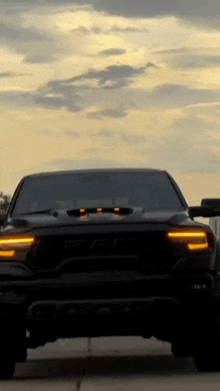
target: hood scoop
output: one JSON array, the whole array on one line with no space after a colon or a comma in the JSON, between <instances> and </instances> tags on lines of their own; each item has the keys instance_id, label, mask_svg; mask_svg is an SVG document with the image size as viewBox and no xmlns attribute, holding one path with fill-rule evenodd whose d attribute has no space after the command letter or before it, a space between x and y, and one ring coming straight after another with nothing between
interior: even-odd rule
<instances>
[{"instance_id":1,"label":"hood scoop","mask_svg":"<svg viewBox=\"0 0 220 391\"><path fill-rule=\"evenodd\" d=\"M67 214L71 217L76 217L87 216L91 214L97 214L110 213L112 214L121 216L122 215L127 215L132 213L133 212L133 208L121 207L97 207L95 208L81 208L77 209L67 210Z\"/></svg>"}]
</instances>

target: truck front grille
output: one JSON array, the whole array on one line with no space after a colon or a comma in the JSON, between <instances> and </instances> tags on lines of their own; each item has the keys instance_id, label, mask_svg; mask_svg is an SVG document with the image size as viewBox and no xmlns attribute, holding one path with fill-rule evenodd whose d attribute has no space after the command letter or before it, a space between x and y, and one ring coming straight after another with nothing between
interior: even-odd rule
<instances>
[{"instance_id":1,"label":"truck front grille","mask_svg":"<svg viewBox=\"0 0 220 391\"><path fill-rule=\"evenodd\" d=\"M168 268L169 269L177 262L178 256L174 254L173 249L166 240L165 236L164 232L137 232L107 235L97 235L70 236L42 237L34 254L29 256L29 261L34 269L41 270L60 270L60 272L77 272L96 271L119 270L153 270L159 273Z\"/></svg>"}]
</instances>

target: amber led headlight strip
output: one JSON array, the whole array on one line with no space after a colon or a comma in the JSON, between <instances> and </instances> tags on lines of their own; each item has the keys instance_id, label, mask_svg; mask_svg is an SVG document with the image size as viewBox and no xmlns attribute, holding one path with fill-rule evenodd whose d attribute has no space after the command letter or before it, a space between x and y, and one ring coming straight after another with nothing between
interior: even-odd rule
<instances>
[{"instance_id":1,"label":"amber led headlight strip","mask_svg":"<svg viewBox=\"0 0 220 391\"><path fill-rule=\"evenodd\" d=\"M8 237L0 238L0 258L4 257L5 258L10 258L14 257L16 251L19 251L28 250L34 242L34 237L17 237L13 236L9 237L8 235Z\"/></svg>"},{"instance_id":2,"label":"amber led headlight strip","mask_svg":"<svg viewBox=\"0 0 220 391\"><path fill-rule=\"evenodd\" d=\"M170 231L166 234L172 243L177 244L186 244L188 249L191 250L203 250L208 249L209 245L208 246L207 236L205 231L189 231L185 230L183 231Z\"/></svg>"}]
</instances>

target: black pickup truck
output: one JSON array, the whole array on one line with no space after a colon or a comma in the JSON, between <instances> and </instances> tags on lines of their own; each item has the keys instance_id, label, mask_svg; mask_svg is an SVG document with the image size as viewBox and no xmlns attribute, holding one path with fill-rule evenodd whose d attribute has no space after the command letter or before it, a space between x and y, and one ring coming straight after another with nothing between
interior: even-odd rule
<instances>
[{"instance_id":1,"label":"black pickup truck","mask_svg":"<svg viewBox=\"0 0 220 391\"><path fill-rule=\"evenodd\" d=\"M6 215L1 215L0 250L0 379L12 378L15 368L15 364L26 360L28 348L35 348L60 338L137 335L146 338L153 336L161 340L170 342L173 354L178 357L192 357L198 371L220 371L220 262L219 243L210 226L194 221L195 216L207 217L220 215L220 199L203 199L200 206L189 207L173 178L166 171L153 169L96 169L54 172L35 174L24 177L19 184L13 196Z\"/></svg>"}]
</instances>

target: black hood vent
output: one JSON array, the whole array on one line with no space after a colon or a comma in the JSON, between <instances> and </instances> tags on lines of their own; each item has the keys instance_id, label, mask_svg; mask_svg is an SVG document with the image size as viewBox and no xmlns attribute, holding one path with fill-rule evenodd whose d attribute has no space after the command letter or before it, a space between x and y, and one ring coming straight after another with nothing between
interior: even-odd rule
<instances>
[{"instance_id":1,"label":"black hood vent","mask_svg":"<svg viewBox=\"0 0 220 391\"><path fill-rule=\"evenodd\" d=\"M96 208L82 208L70 210L67 211L67 214L71 217L79 217L84 215L95 214L109 213L113 214L122 215L127 215L132 213L133 212L133 208L119 207L98 207Z\"/></svg>"}]
</instances>

